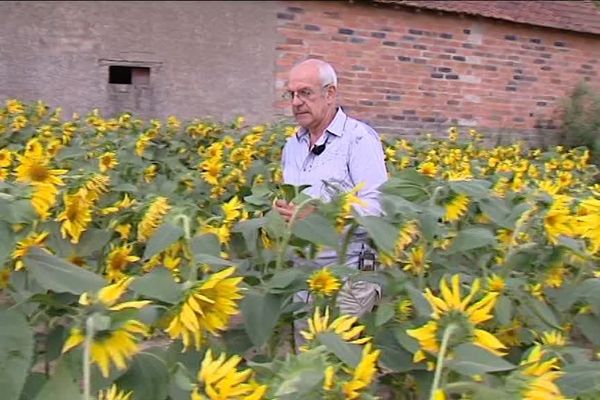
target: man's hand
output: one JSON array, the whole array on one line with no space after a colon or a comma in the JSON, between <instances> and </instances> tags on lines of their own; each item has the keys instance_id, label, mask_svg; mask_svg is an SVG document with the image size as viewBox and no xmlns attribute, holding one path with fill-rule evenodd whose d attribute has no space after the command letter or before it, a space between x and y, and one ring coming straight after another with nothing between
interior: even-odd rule
<instances>
[{"instance_id":1,"label":"man's hand","mask_svg":"<svg viewBox=\"0 0 600 400\"><path fill-rule=\"evenodd\" d=\"M289 203L284 200L276 199L273 204L275 209L282 217L286 222L290 222L289 221L296 210L297 206L291 202ZM311 205L307 205L302 208L296 219L302 219L306 217L314 211L315 207Z\"/></svg>"}]
</instances>

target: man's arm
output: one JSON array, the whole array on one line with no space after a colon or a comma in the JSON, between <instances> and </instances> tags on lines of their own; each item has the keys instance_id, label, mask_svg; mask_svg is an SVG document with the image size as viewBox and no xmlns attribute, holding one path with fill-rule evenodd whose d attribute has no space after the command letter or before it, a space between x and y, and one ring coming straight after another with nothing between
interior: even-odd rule
<instances>
[{"instance_id":1,"label":"man's arm","mask_svg":"<svg viewBox=\"0 0 600 400\"><path fill-rule=\"evenodd\" d=\"M361 215L378 215L382 213L380 201L380 194L378 187L387 181L388 177L381 140L376 132L365 126L365 129L357 135L352 144L348 165L350 176L355 186L363 182L365 183L356 195L367 205L365 206L356 205L355 208Z\"/></svg>"}]
</instances>

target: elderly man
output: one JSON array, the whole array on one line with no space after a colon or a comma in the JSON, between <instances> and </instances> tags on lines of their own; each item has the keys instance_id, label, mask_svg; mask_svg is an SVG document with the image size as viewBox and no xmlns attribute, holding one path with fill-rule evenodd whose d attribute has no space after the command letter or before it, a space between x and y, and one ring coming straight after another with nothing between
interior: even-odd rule
<instances>
[{"instance_id":1,"label":"elderly man","mask_svg":"<svg viewBox=\"0 0 600 400\"><path fill-rule=\"evenodd\" d=\"M364 215L375 215L381 213L378 187L388 179L380 137L371 127L346 115L337 104L337 76L331 65L318 59L308 59L294 66L290 72L286 95L291 102L293 114L300 128L285 144L282 155L283 182L298 186L303 184L312 185L304 191L312 197L328 201L332 198L331 187L337 187L347 192L360 184L360 189L357 194L364 206L355 206L356 211ZM359 316L372 309L377 299L379 290L378 285L364 281L357 281L352 283L346 282L336 299L342 313ZM347 251L346 259L349 266L358 267L360 253L368 248L366 232L360 230L353 237ZM325 250L316 255L315 264L321 267L335 263L338 257L333 250ZM275 208L285 220L290 220L296 206L283 200L276 200Z\"/></svg>"}]
</instances>

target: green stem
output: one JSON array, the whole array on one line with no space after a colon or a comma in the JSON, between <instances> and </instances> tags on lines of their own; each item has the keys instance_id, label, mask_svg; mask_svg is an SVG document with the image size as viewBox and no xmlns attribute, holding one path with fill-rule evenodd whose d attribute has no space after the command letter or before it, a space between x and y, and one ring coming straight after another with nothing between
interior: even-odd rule
<instances>
[{"instance_id":1,"label":"green stem","mask_svg":"<svg viewBox=\"0 0 600 400\"><path fill-rule=\"evenodd\" d=\"M174 222L181 221L181 226L184 232L184 237L186 241L188 246L190 245L191 237L190 219L187 215L183 214L179 214L174 217ZM197 267L195 261L194 252L190 250L190 256L191 258L189 268L188 277L187 281L191 283L197 281Z\"/></svg>"},{"instance_id":2,"label":"green stem","mask_svg":"<svg viewBox=\"0 0 600 400\"><path fill-rule=\"evenodd\" d=\"M455 324L451 324L446 327L444 332L440 349L437 359L436 364L436 368L432 385L430 396L430 400L435 400L435 394L440 384L442 369L443 371L443 365L448 345L449 340L452 334L457 327Z\"/></svg>"},{"instance_id":3,"label":"green stem","mask_svg":"<svg viewBox=\"0 0 600 400\"><path fill-rule=\"evenodd\" d=\"M435 206L435 201L436 201L439 194L443 189L444 187L441 185L435 188L433 193L430 199L430 206Z\"/></svg>"},{"instance_id":4,"label":"green stem","mask_svg":"<svg viewBox=\"0 0 600 400\"><path fill-rule=\"evenodd\" d=\"M292 235L292 227L298 217L301 210L307 205L315 199L309 198L299 204L295 209L288 223L282 239L276 263L276 271L280 270L283 266L283 264L287 248Z\"/></svg>"},{"instance_id":5,"label":"green stem","mask_svg":"<svg viewBox=\"0 0 600 400\"><path fill-rule=\"evenodd\" d=\"M344 265L346 261L347 254L347 249L349 245L351 239L354 233L358 227L359 226L353 223L348 230L346 234L342 243L342 245L339 252L338 253L338 264L340 265Z\"/></svg>"},{"instance_id":6,"label":"green stem","mask_svg":"<svg viewBox=\"0 0 600 400\"><path fill-rule=\"evenodd\" d=\"M83 363L83 385L84 391L83 396L83 400L90 400L90 391L91 387L90 374L90 355L92 340L94 334L93 329L94 329L92 317L88 317L86 320L86 335L84 340Z\"/></svg>"}]
</instances>

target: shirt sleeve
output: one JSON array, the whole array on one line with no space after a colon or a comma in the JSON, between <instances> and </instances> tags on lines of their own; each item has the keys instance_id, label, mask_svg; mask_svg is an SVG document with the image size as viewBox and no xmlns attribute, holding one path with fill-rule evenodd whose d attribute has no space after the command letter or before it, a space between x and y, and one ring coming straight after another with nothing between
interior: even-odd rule
<instances>
[{"instance_id":1,"label":"shirt sleeve","mask_svg":"<svg viewBox=\"0 0 600 400\"><path fill-rule=\"evenodd\" d=\"M364 202L364 206L355 205L356 211L363 215L378 215L382 214L379 186L386 182L388 177L381 140L376 132L365 125L355 137L350 148L350 153L348 166L350 176L355 186L362 184L357 196Z\"/></svg>"}]
</instances>

